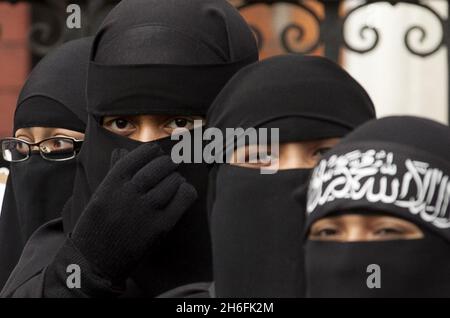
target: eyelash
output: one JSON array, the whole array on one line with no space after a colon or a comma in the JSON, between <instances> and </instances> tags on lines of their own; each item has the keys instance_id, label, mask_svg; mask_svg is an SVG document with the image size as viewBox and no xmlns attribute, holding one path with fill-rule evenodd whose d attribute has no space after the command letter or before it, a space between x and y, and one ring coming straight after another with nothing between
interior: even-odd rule
<instances>
[{"instance_id":1,"label":"eyelash","mask_svg":"<svg viewBox=\"0 0 450 318\"><path fill-rule=\"evenodd\" d=\"M189 117L174 117L172 118L171 118L164 123L163 126L167 126L171 123L176 121L177 120L184 120L188 123L194 124L194 119ZM133 122L133 121L123 117L116 117L118 118L111 119L103 124L107 125L111 125L111 124L120 120L128 123L134 125Z\"/></svg>"},{"instance_id":2,"label":"eyelash","mask_svg":"<svg viewBox=\"0 0 450 318\"><path fill-rule=\"evenodd\" d=\"M114 118L102 123L104 125L109 126L117 122L118 121L123 121L129 124L133 124L132 121L126 118L122 117L116 117L118 118Z\"/></svg>"},{"instance_id":3,"label":"eyelash","mask_svg":"<svg viewBox=\"0 0 450 318\"><path fill-rule=\"evenodd\" d=\"M375 234L381 235L391 234L400 235L398 234L402 234L405 232L401 229L399 229L390 227L386 227L375 231ZM388 233L380 233L384 231Z\"/></svg>"},{"instance_id":4,"label":"eyelash","mask_svg":"<svg viewBox=\"0 0 450 318\"><path fill-rule=\"evenodd\" d=\"M190 117L174 117L170 119L163 124L163 127L168 127L172 122L176 122L178 120L184 120L186 121L186 125L194 125L194 119ZM182 127L181 127L179 128L184 128Z\"/></svg>"},{"instance_id":5,"label":"eyelash","mask_svg":"<svg viewBox=\"0 0 450 318\"><path fill-rule=\"evenodd\" d=\"M338 232L338 230L329 228L324 228L326 229L320 229L313 232L312 231L312 236L316 237L320 237L327 236L336 235ZM328 230L328 233L324 233L327 232Z\"/></svg>"}]
</instances>

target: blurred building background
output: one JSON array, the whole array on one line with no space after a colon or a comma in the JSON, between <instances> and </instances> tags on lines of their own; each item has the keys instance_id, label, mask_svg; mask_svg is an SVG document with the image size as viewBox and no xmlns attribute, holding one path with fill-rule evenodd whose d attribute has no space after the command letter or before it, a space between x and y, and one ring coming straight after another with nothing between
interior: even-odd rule
<instances>
[{"instance_id":1,"label":"blurred building background","mask_svg":"<svg viewBox=\"0 0 450 318\"><path fill-rule=\"evenodd\" d=\"M450 38L447 0L385 0L228 0L238 8L252 27L258 40L262 58L287 52L324 55L340 63L367 89L375 103L380 116L395 114L412 114L429 117L447 124L449 116L448 80L449 66L449 52L447 48ZM65 41L93 34L106 14L119 1L113 0L27 0L0 0L0 137L10 135L12 128L12 118L18 93L30 70L44 55ZM68 4L78 4L81 9L81 29L69 29L66 25L66 20L69 15L66 11Z\"/></svg>"}]
</instances>

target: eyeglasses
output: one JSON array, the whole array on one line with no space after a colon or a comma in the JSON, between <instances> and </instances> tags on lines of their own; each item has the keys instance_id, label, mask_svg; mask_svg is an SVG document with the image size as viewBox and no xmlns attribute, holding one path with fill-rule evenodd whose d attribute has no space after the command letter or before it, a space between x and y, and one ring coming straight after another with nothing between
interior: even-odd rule
<instances>
[{"instance_id":1,"label":"eyeglasses","mask_svg":"<svg viewBox=\"0 0 450 318\"><path fill-rule=\"evenodd\" d=\"M7 138L0 140L2 155L5 161L12 162L20 162L25 161L30 158L31 154L39 151L42 158L49 161L66 161L74 158L81 147L83 141L68 137L51 137L43 140L37 143L32 143L16 138ZM35 146L40 150L32 150Z\"/></svg>"}]
</instances>

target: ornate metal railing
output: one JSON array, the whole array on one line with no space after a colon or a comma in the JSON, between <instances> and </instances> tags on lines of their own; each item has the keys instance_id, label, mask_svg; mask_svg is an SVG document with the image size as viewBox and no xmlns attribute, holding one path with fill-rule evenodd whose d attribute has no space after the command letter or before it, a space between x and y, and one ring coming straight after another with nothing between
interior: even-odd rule
<instances>
[{"instance_id":1,"label":"ornate metal railing","mask_svg":"<svg viewBox=\"0 0 450 318\"><path fill-rule=\"evenodd\" d=\"M324 55L338 62L343 49L362 54L371 52L380 44L381 32L376 26L365 23L359 26L359 36L364 45L363 47L357 47L346 38L344 28L349 19L360 10L377 3L388 3L394 7L400 4L408 4L419 8L431 14L439 25L441 29L440 39L437 44L427 48L422 48L430 36L430 31L419 21L407 27L402 40L407 50L413 55L425 58L434 54L443 47L448 47L450 40L449 18L439 14L428 2L417 0L362 0L355 6L348 10L344 9L345 3L354 0L228 0L241 10L245 10L251 7L259 5L275 6L279 4L289 4L302 11L314 22L314 31L319 34L314 41L306 45L302 45L311 29L311 25L306 26L297 20L288 23L283 27L278 35L281 47L287 52L296 53L311 53L320 47L324 49ZM32 3L33 18L30 34L30 47L35 58L38 59L54 47L65 41L75 38L92 34L110 9L119 1L116 0L0 0L13 3L20 2L27 2ZM81 29L69 29L65 27L66 8L69 3L79 4L81 8L83 24ZM261 48L264 44L265 34L256 25L252 26ZM322 11L321 15L311 7L312 3L320 4ZM450 50L447 50L448 69L450 73ZM419 40L414 42L414 38Z\"/></svg>"},{"instance_id":2,"label":"ornate metal railing","mask_svg":"<svg viewBox=\"0 0 450 318\"><path fill-rule=\"evenodd\" d=\"M291 4L305 11L314 20L319 31L319 36L314 43L310 44L307 48L300 51L296 50L288 38L288 33L295 32L297 36L293 38L298 42L301 42L309 31L298 21L287 25L280 33L280 40L281 44L287 52L294 53L310 53L315 50L322 44L325 49L325 55L335 61L339 60L340 49L344 48L357 53L364 54L373 50L378 46L380 38L380 32L377 27L366 24L360 26L359 35L363 41L367 40L367 34L372 32L371 43L367 43L365 48L356 48L345 38L344 27L349 18L362 9L377 3L387 3L393 6L400 4L410 4L419 7L433 15L439 23L442 30L442 34L440 42L433 47L423 51L416 48L412 40L412 35L416 32L420 35L419 41L424 42L429 34L425 26L419 24L419 23L409 26L404 35L403 40L408 51L412 54L422 57L426 57L435 53L442 47L448 45L449 39L449 20L444 18L431 6L419 0L366 0L346 12L342 10L342 6L347 0L315 0L324 7L324 18L319 17L316 11L312 10L308 3L313 1L285 0L234 0L233 3L241 10L259 4L273 5L282 3ZM261 31L253 26L259 41L264 42L264 36Z\"/></svg>"}]
</instances>

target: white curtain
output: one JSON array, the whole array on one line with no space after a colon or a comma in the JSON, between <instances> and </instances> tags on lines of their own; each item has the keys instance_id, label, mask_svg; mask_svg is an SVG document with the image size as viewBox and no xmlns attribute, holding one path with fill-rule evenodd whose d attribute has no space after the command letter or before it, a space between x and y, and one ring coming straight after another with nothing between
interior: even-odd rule
<instances>
[{"instance_id":1,"label":"white curtain","mask_svg":"<svg viewBox=\"0 0 450 318\"><path fill-rule=\"evenodd\" d=\"M411 32L409 39L412 47L419 52L427 52L437 47L443 35L441 23L433 14L422 8L411 4L400 4L393 6L387 3L380 3L370 5L356 11L349 18L345 26L344 33L347 41L356 48L362 49L372 45L375 35L367 29L364 40L360 35L361 28L365 25L376 27L379 31L380 37L379 43L375 49L365 54L359 54L348 50L344 50L344 66L367 90L375 103L377 111L379 117L391 115L406 114L427 117L445 123L448 119L448 83L447 49L444 45L435 53L425 58L414 55L408 51L404 43L404 39L408 29L415 25L420 26L426 31L426 37L421 40L421 32L417 30ZM448 14L448 1L436 0L421 1L437 11L440 16L446 18ZM358 0L348 0L346 4L346 10L353 8L362 2Z\"/></svg>"}]
</instances>

